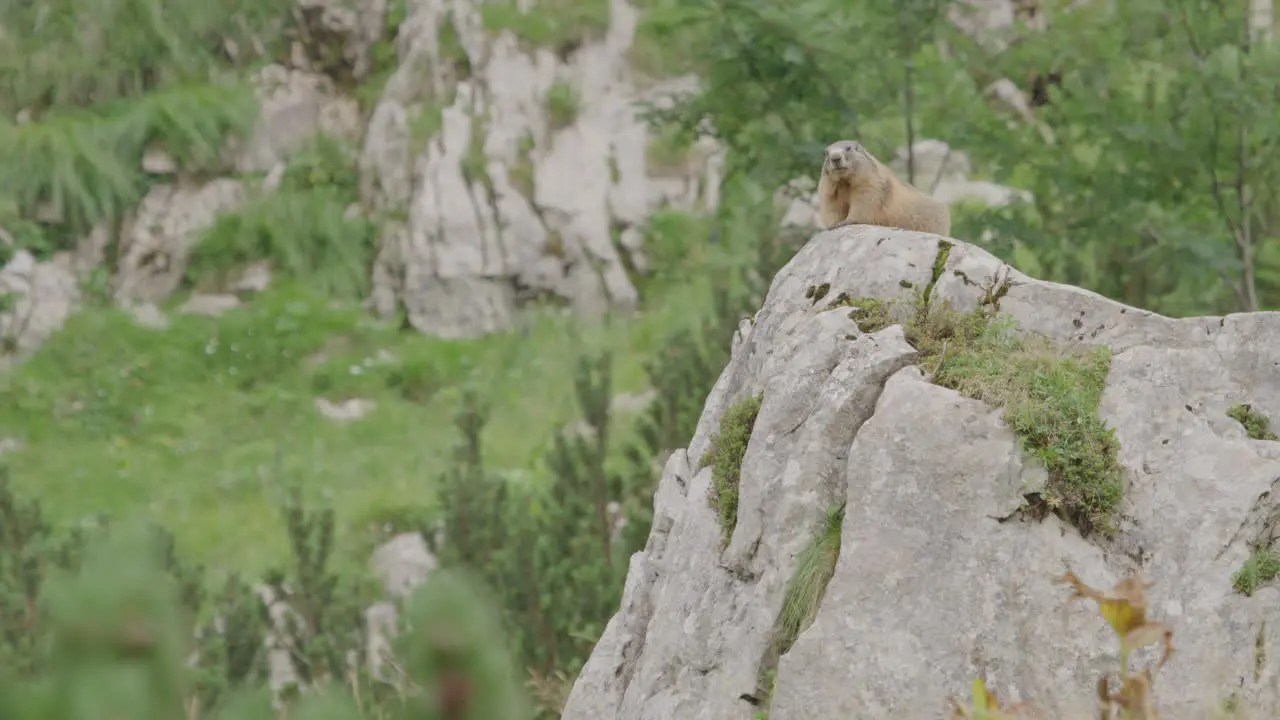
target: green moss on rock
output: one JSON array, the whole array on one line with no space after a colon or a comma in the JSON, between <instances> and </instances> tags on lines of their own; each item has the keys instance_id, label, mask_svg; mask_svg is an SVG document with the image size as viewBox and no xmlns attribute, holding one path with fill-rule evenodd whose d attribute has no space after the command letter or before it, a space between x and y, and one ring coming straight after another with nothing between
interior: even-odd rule
<instances>
[{"instance_id":1,"label":"green moss on rock","mask_svg":"<svg viewBox=\"0 0 1280 720\"><path fill-rule=\"evenodd\" d=\"M723 534L722 547L727 546L736 525L741 465L763 398L762 394L744 398L733 405L722 416L717 434L712 437L710 447L703 456L700 466L712 466L713 478L708 499L711 506L717 511Z\"/></svg>"},{"instance_id":2,"label":"green moss on rock","mask_svg":"<svg viewBox=\"0 0 1280 720\"><path fill-rule=\"evenodd\" d=\"M920 353L918 362L933 382L1002 409L1005 422L1020 440L1024 451L1045 465L1049 478L1034 509L1056 512L1075 524L1085 534L1095 530L1113 532L1122 499L1122 469L1118 460L1119 444L1097 411L1110 367L1111 351L1105 347L1059 347L1043 339L1021 334L1009 318L999 317L997 302L1009 283L996 283L973 311L961 312L931 294L944 269L953 245L942 240L938 247L930 282L911 300L856 297L842 291L828 307L855 307L850 316L865 334L901 322L906 340Z\"/></svg>"},{"instance_id":3,"label":"green moss on rock","mask_svg":"<svg viewBox=\"0 0 1280 720\"><path fill-rule=\"evenodd\" d=\"M1108 347L1060 348L1043 339L1027 337L1017 332L1011 321L998 321L987 305L966 313L957 312L945 302L928 305L918 310L905 328L908 341L921 352L920 365L932 372L932 382L1003 409L1005 422L1021 441L1024 451L1044 464L1049 477L1041 498L1046 509L1061 513L1086 534L1096 529L1111 532L1122 500L1122 470L1118 460L1119 445L1112 431L1098 415L1098 407L1110 367L1111 353Z\"/></svg>"},{"instance_id":4,"label":"green moss on rock","mask_svg":"<svg viewBox=\"0 0 1280 720\"><path fill-rule=\"evenodd\" d=\"M1266 548L1257 548L1239 571L1232 578L1233 586L1237 591L1250 597L1259 586L1276 578L1280 573L1280 553Z\"/></svg>"},{"instance_id":5,"label":"green moss on rock","mask_svg":"<svg viewBox=\"0 0 1280 720\"><path fill-rule=\"evenodd\" d=\"M553 129L560 129L572 125L576 120L579 113L581 100L577 89L567 82L557 81L548 89L545 101L549 123Z\"/></svg>"}]
</instances>

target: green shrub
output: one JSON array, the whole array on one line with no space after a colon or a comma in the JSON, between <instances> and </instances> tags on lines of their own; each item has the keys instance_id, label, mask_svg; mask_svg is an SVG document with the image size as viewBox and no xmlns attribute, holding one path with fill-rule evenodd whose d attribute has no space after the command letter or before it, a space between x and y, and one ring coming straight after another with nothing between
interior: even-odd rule
<instances>
[{"instance_id":1,"label":"green shrub","mask_svg":"<svg viewBox=\"0 0 1280 720\"><path fill-rule=\"evenodd\" d=\"M207 594L205 569L180 562L170 535L146 524L114 523L59 541L40 515L39 504L16 499L0 473L0 520L6 529L0 549L0 716L17 720L82 720L111 716L138 718L210 717L231 720L274 720L263 643L270 619L256 592L232 574L218 594ZM308 511L294 494L283 506L284 525L295 551L291 568L270 573L265 582L296 612L284 630L287 650L306 692L282 692L290 717L314 720L441 718L524 720L532 716L497 623L498 616L485 589L463 573L436 570L407 600L405 628L394 640L393 684L374 683L362 666L349 672L348 652L361 659L365 646L363 608L375 597L367 584L337 577L330 565L334 528L331 510ZM398 693L410 683L422 692Z\"/></svg>"},{"instance_id":2,"label":"green shrub","mask_svg":"<svg viewBox=\"0 0 1280 720\"><path fill-rule=\"evenodd\" d=\"M646 162L651 173L673 172L679 174L684 173L687 169L688 160L693 144L688 134L674 127L667 127L650 138L646 146Z\"/></svg>"},{"instance_id":3,"label":"green shrub","mask_svg":"<svg viewBox=\"0 0 1280 720\"><path fill-rule=\"evenodd\" d=\"M642 10L635 37L628 53L629 65L648 77L658 79L695 71L699 53L705 49L710 27L704 22L711 18L706 9L676 0L644 0L635 4Z\"/></svg>"},{"instance_id":4,"label":"green shrub","mask_svg":"<svg viewBox=\"0 0 1280 720\"><path fill-rule=\"evenodd\" d=\"M221 286L238 270L255 261L267 260L276 274L305 282L322 294L340 299L355 299L367 295L371 267L377 240L375 224L363 218L347 218L344 194L332 188L318 188L309 190L281 190L256 199L238 211L221 215L190 254L186 275L187 282L198 287L208 285Z\"/></svg>"},{"instance_id":5,"label":"green shrub","mask_svg":"<svg viewBox=\"0 0 1280 720\"><path fill-rule=\"evenodd\" d=\"M709 220L693 214L672 210L658 210L647 217L642 228L644 239L644 252L649 264L645 276L639 279L641 293L654 293L669 288L672 283L691 282L698 273L704 273L712 250L708 241L712 225Z\"/></svg>"},{"instance_id":6,"label":"green shrub","mask_svg":"<svg viewBox=\"0 0 1280 720\"><path fill-rule=\"evenodd\" d=\"M99 104L88 110L64 109L27 124L13 125L0 119L0 156L7 158L0 166L0 196L16 204L15 212L26 218L36 218L39 206L54 208L60 219L53 224L66 227L55 235L73 242L97 222L112 219L133 208L146 192L148 182L141 168L141 156L148 145L155 143L164 148L181 168L191 171L215 169L228 137L248 131L256 113L256 102L248 87L231 83L209 83L168 87L140 98Z\"/></svg>"}]
</instances>

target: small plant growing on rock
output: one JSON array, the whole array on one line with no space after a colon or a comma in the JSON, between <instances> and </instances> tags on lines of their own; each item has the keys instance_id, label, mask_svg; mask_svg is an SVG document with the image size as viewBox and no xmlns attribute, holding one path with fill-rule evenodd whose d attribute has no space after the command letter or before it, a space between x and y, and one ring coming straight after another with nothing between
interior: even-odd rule
<instances>
[{"instance_id":1,"label":"small plant growing on rock","mask_svg":"<svg viewBox=\"0 0 1280 720\"><path fill-rule=\"evenodd\" d=\"M855 322L862 333L874 333L894 323L891 311L892 303L875 298L865 297L852 297L842 292L827 306L829 310L839 307L852 307L848 317Z\"/></svg>"},{"instance_id":2,"label":"small plant growing on rock","mask_svg":"<svg viewBox=\"0 0 1280 720\"><path fill-rule=\"evenodd\" d=\"M798 638L815 620L827 587L834 573L840 553L845 502L829 506L822 523L799 556L797 565L789 582L782 607L776 620L770 645L760 667L756 702L762 707L757 716L761 720L767 719L778 659L789 650Z\"/></svg>"},{"instance_id":3,"label":"small plant growing on rock","mask_svg":"<svg viewBox=\"0 0 1280 720\"><path fill-rule=\"evenodd\" d=\"M816 617L828 584L834 572L840 554L842 526L845 512L845 504L841 503L828 509L821 525L801 554L787 591L786 597L775 628L773 642L774 648L779 656L787 652L802 632L812 624Z\"/></svg>"},{"instance_id":4,"label":"small plant growing on rock","mask_svg":"<svg viewBox=\"0 0 1280 720\"><path fill-rule=\"evenodd\" d=\"M1108 591L1098 590L1082 582L1070 568L1062 576L1053 578L1055 583L1071 585L1073 593L1067 600L1090 599L1095 601L1101 615L1113 629L1120 642L1119 688L1113 690L1110 675L1103 675L1098 681L1097 696L1101 720L1158 720L1152 695L1154 676L1168 660L1173 651L1171 627L1164 622L1148 619L1145 591L1151 585L1144 582L1140 573L1131 574ZM1014 720L1020 712L1038 710L1034 703L1024 702L1008 706L1002 705L987 687L985 678L980 675L974 682L971 705L965 706L953 696L951 720ZM1157 664L1135 673L1130 668L1130 657L1134 651L1158 642L1163 644L1164 652Z\"/></svg>"},{"instance_id":5,"label":"small plant growing on rock","mask_svg":"<svg viewBox=\"0 0 1280 720\"><path fill-rule=\"evenodd\" d=\"M1001 332L997 325L973 323L974 314L956 316L945 308L940 322L933 311L914 335L923 354L921 364L933 372L933 382L1004 409L1004 421L1021 440L1025 450L1044 465L1050 477L1042 495L1048 509L1060 511L1086 533L1094 529L1111 530L1122 498L1121 470L1118 460L1119 443L1097 412L1110 364L1110 351L1103 346L1080 351L1064 351L1044 342Z\"/></svg>"},{"instance_id":6,"label":"small plant growing on rock","mask_svg":"<svg viewBox=\"0 0 1280 720\"><path fill-rule=\"evenodd\" d=\"M532 153L535 146L535 139L530 135L526 134L520 137L517 147L517 160L507 171L509 180L527 201L533 202L536 196L536 173L532 158Z\"/></svg>"},{"instance_id":7,"label":"small plant growing on rock","mask_svg":"<svg viewBox=\"0 0 1280 720\"><path fill-rule=\"evenodd\" d=\"M1256 591L1259 585L1269 582L1280 575L1280 553L1265 547L1261 547L1256 549L1246 561L1241 569L1233 577L1233 587L1240 593L1250 596Z\"/></svg>"},{"instance_id":8,"label":"small plant growing on rock","mask_svg":"<svg viewBox=\"0 0 1280 720\"><path fill-rule=\"evenodd\" d=\"M986 678L980 675L973 683L971 704L967 706L961 704L955 698L951 699L953 710L950 720L1014 720L1018 711L1022 709L1029 709L1030 704L1022 703L1006 707L1000 702L995 694L986 687Z\"/></svg>"},{"instance_id":9,"label":"small plant growing on rock","mask_svg":"<svg viewBox=\"0 0 1280 720\"><path fill-rule=\"evenodd\" d=\"M672 127L662 129L648 140L645 153L646 163L650 171L657 174L664 173L679 174L687 171L688 162L692 144L688 136Z\"/></svg>"},{"instance_id":10,"label":"small plant growing on rock","mask_svg":"<svg viewBox=\"0 0 1280 720\"><path fill-rule=\"evenodd\" d=\"M1241 404L1232 407L1227 411L1227 415L1243 425L1249 437L1256 440L1264 440L1275 441L1279 439L1275 433L1270 430L1270 420L1266 415L1254 410L1250 404Z\"/></svg>"},{"instance_id":11,"label":"small plant growing on rock","mask_svg":"<svg viewBox=\"0 0 1280 720\"><path fill-rule=\"evenodd\" d=\"M569 83L559 81L552 84L546 94L546 108L550 125L554 129L560 129L573 124L576 120L579 112L581 100L577 89Z\"/></svg>"},{"instance_id":12,"label":"small plant growing on rock","mask_svg":"<svg viewBox=\"0 0 1280 720\"><path fill-rule=\"evenodd\" d=\"M953 308L948 300L932 298L932 292L944 270L952 245L941 242L930 283L915 298L914 306L902 314L900 301L890 301L876 307L875 314L859 323L874 321L877 329L905 314L904 336L920 353L918 364L927 371L932 382L1002 409L1005 422L1021 442L1024 450L1043 464L1050 476L1035 508L1060 513L1086 534L1096 529L1111 533L1122 498L1122 470L1118 460L1119 443L1097 412L1110 367L1111 352L1106 346L1060 348L1046 339L1020 334L1011 318L998 317L999 301L1008 290L1008 282L992 283L978 307L964 313ZM857 304L856 300L845 298L845 304Z\"/></svg>"},{"instance_id":13,"label":"small plant growing on rock","mask_svg":"<svg viewBox=\"0 0 1280 720\"><path fill-rule=\"evenodd\" d=\"M1112 692L1108 676L1100 677L1098 685L1098 698L1107 717L1117 717L1121 720L1156 720L1156 715L1151 694L1154 674L1162 668L1173 652L1172 637L1174 630L1164 622L1147 619L1146 585L1140 573L1135 573L1116 584L1110 591L1100 591L1085 584L1069 568L1066 573L1054 581L1071 585L1074 592L1070 599L1088 598L1095 601L1103 618L1109 623L1120 641L1120 688ZM1149 667L1135 674L1130 670L1129 661L1132 652L1157 642L1163 643L1164 652L1154 669Z\"/></svg>"},{"instance_id":14,"label":"small plant growing on rock","mask_svg":"<svg viewBox=\"0 0 1280 720\"><path fill-rule=\"evenodd\" d=\"M483 25L490 32L509 30L527 47L543 47L551 49L564 60L586 42L602 37L608 29L611 19L611 6L607 0L541 0L534 6L523 10L515 0L495 0L479 4Z\"/></svg>"},{"instance_id":15,"label":"small plant growing on rock","mask_svg":"<svg viewBox=\"0 0 1280 720\"><path fill-rule=\"evenodd\" d=\"M1096 529L1111 532L1122 498L1121 467L1118 460L1119 444L1097 411L1110 366L1110 351L1107 347L1061 348L1042 338L1021 335L1011 319L997 316L992 305L982 305L968 312L956 311L947 300L926 300L932 284L911 303L838 295L829 307L854 306L851 317L863 332L875 332L895 323L902 323L906 340L920 352L918 363L933 383L1002 409L1005 423L1021 441L1024 451L1044 464L1050 478L1035 507L1062 514L1086 534Z\"/></svg>"},{"instance_id":16,"label":"small plant growing on rock","mask_svg":"<svg viewBox=\"0 0 1280 720\"><path fill-rule=\"evenodd\" d=\"M744 398L728 408L721 419L718 433L711 440L710 446L701 460L702 467L709 465L714 469L709 501L712 507L717 511L723 534L722 547L727 545L736 524L741 465L763 398L762 394Z\"/></svg>"}]
</instances>

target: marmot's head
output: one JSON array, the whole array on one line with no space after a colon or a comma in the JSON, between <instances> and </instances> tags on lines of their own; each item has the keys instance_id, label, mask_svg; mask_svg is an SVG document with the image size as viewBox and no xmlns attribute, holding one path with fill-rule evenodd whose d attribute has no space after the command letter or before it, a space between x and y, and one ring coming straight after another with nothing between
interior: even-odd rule
<instances>
[{"instance_id":1,"label":"marmot's head","mask_svg":"<svg viewBox=\"0 0 1280 720\"><path fill-rule=\"evenodd\" d=\"M865 150L858 142L850 140L842 140L831 144L826 148L823 168L824 172L835 178L839 178L857 174L861 168L869 162L869 156Z\"/></svg>"}]
</instances>

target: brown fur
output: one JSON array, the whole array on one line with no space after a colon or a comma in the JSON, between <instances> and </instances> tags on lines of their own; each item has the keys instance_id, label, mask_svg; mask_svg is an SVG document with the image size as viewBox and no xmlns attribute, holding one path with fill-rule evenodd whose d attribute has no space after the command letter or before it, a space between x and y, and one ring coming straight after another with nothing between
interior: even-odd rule
<instances>
[{"instance_id":1,"label":"brown fur","mask_svg":"<svg viewBox=\"0 0 1280 720\"><path fill-rule=\"evenodd\" d=\"M949 236L951 220L947 206L931 198L911 185L898 179L891 170L855 141L843 140L829 145L825 152L823 168L818 188L820 202L819 222L826 229L858 224L875 225Z\"/></svg>"}]
</instances>

